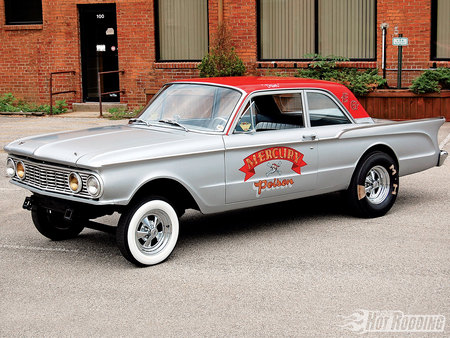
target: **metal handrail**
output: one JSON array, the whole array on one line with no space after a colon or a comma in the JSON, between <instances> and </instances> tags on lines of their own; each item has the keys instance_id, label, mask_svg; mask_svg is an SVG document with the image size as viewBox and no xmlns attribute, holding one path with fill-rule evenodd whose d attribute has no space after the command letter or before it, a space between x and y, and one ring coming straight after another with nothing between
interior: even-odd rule
<instances>
[{"instance_id":1,"label":"metal handrail","mask_svg":"<svg viewBox=\"0 0 450 338\"><path fill-rule=\"evenodd\" d=\"M102 96L105 95L110 94L125 93L125 90L121 90L106 92L102 92L101 89L101 75L107 74L120 73L122 74L126 71L122 70L117 70L113 71L110 71L98 72L98 91L99 101L100 117L102 117Z\"/></svg>"},{"instance_id":2,"label":"metal handrail","mask_svg":"<svg viewBox=\"0 0 450 338\"><path fill-rule=\"evenodd\" d=\"M58 71L56 72L51 72L50 75L50 113L52 116L53 112L53 96L55 95L69 93L76 93L76 90L72 90L55 92L51 91L53 90L53 75L62 74L71 74L75 75L77 73L74 71Z\"/></svg>"}]
</instances>

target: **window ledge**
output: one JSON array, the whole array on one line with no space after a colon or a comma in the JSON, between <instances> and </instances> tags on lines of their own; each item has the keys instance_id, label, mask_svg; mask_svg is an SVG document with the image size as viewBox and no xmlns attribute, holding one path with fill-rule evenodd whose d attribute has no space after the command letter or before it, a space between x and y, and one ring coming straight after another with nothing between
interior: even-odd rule
<instances>
[{"instance_id":1,"label":"window ledge","mask_svg":"<svg viewBox=\"0 0 450 338\"><path fill-rule=\"evenodd\" d=\"M312 61L261 61L257 62L257 67L260 68L307 68ZM377 61L346 61L344 62L337 62L338 67L354 68L365 69L377 68Z\"/></svg>"},{"instance_id":2,"label":"window ledge","mask_svg":"<svg viewBox=\"0 0 450 338\"><path fill-rule=\"evenodd\" d=\"M3 28L7 31L27 30L42 30L43 28L43 24L33 24L29 25L4 25Z\"/></svg>"},{"instance_id":3,"label":"window ledge","mask_svg":"<svg viewBox=\"0 0 450 338\"><path fill-rule=\"evenodd\" d=\"M173 61L175 62L169 61L171 62L155 62L154 67L157 69L197 69L197 68L200 63L196 61L192 62L181 62Z\"/></svg>"},{"instance_id":4,"label":"window ledge","mask_svg":"<svg viewBox=\"0 0 450 338\"><path fill-rule=\"evenodd\" d=\"M446 59L432 60L429 62L429 66L432 67L433 67L434 64L436 64L436 67L449 67L450 63L450 58Z\"/></svg>"}]
</instances>

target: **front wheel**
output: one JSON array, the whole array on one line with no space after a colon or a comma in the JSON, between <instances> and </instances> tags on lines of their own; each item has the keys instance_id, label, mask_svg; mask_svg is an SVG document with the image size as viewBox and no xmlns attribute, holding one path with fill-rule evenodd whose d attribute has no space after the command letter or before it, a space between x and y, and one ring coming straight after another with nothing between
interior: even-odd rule
<instances>
[{"instance_id":1,"label":"front wheel","mask_svg":"<svg viewBox=\"0 0 450 338\"><path fill-rule=\"evenodd\" d=\"M31 212L33 222L38 231L43 235L48 238L56 241L68 239L76 237L84 228L84 227L80 221L70 221L65 219L63 214L52 210L37 206L33 206Z\"/></svg>"},{"instance_id":2,"label":"front wheel","mask_svg":"<svg viewBox=\"0 0 450 338\"><path fill-rule=\"evenodd\" d=\"M166 259L172 252L177 242L179 231L179 222L177 214L174 207L168 202L162 198L154 197L136 203L123 213L119 221L116 235L118 247L125 258L131 262L139 266L146 266L158 264Z\"/></svg>"},{"instance_id":3,"label":"front wheel","mask_svg":"<svg viewBox=\"0 0 450 338\"><path fill-rule=\"evenodd\" d=\"M390 210L396 199L399 187L399 179L398 166L391 156L385 153L377 151L366 156L361 162L356 169L349 187L346 193L351 210L355 214L359 216L369 218L382 216Z\"/></svg>"}]
</instances>

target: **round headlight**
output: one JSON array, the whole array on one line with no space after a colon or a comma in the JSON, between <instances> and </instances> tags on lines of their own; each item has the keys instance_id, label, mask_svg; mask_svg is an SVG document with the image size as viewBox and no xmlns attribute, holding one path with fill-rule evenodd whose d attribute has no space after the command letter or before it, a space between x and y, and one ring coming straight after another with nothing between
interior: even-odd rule
<instances>
[{"instance_id":1,"label":"round headlight","mask_svg":"<svg viewBox=\"0 0 450 338\"><path fill-rule=\"evenodd\" d=\"M69 187L72 192L77 193L81 191L82 187L82 181L80 176L76 173L73 172L69 174L68 179L68 183Z\"/></svg>"},{"instance_id":2,"label":"round headlight","mask_svg":"<svg viewBox=\"0 0 450 338\"><path fill-rule=\"evenodd\" d=\"M22 161L18 161L16 167L16 173L19 178L19 179L23 180L24 179L26 175L26 171L24 163Z\"/></svg>"},{"instance_id":3,"label":"round headlight","mask_svg":"<svg viewBox=\"0 0 450 338\"><path fill-rule=\"evenodd\" d=\"M6 168L6 172L9 177L13 177L14 176L16 171L16 167L14 162L10 157L7 161Z\"/></svg>"},{"instance_id":4,"label":"round headlight","mask_svg":"<svg viewBox=\"0 0 450 338\"><path fill-rule=\"evenodd\" d=\"M92 176L89 176L86 183L87 187L87 190L90 195L94 197L98 197L101 193L101 184L98 178L94 176L90 175Z\"/></svg>"}]
</instances>

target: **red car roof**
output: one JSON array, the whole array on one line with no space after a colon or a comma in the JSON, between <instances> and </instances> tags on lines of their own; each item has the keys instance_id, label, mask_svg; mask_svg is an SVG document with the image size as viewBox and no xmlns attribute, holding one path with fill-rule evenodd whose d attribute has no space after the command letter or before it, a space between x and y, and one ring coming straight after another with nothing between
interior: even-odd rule
<instances>
[{"instance_id":1,"label":"red car roof","mask_svg":"<svg viewBox=\"0 0 450 338\"><path fill-rule=\"evenodd\" d=\"M174 81L175 82L206 83L230 86L238 88L249 94L253 92L261 90L274 89L314 88L328 90L336 96L347 109L354 118L363 118L370 117L350 90L343 85L333 82L320 80L291 77L269 77L245 76L243 77L227 77L205 78L198 78Z\"/></svg>"}]
</instances>

